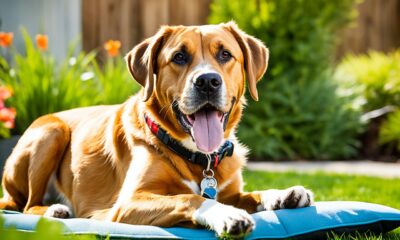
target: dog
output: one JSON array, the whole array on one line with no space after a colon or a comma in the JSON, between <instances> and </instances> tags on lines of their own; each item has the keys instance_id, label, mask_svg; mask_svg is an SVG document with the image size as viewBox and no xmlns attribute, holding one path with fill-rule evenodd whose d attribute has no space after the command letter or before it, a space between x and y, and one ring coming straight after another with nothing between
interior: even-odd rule
<instances>
[{"instance_id":1,"label":"dog","mask_svg":"<svg viewBox=\"0 0 400 240\"><path fill-rule=\"evenodd\" d=\"M4 195L0 202L0 208L53 217L66 218L72 216L133 224L151 225L163 227L180 226L194 227L203 226L215 231L218 236L242 237L254 230L255 222L250 214L260 211L305 207L313 204L313 193L300 185L281 190L274 189L244 193L241 170L246 162L247 149L236 140L235 133L246 101L244 95L247 84L252 99L259 100L256 85L267 69L269 51L261 41L245 33L233 21L216 25L190 26L164 26L152 37L145 40L130 51L125 57L131 76L144 87L135 95L121 105L85 107L46 115L35 120L22 136L6 162L2 182ZM55 184L65 200L46 207L44 201L48 186Z\"/></svg>"}]
</instances>

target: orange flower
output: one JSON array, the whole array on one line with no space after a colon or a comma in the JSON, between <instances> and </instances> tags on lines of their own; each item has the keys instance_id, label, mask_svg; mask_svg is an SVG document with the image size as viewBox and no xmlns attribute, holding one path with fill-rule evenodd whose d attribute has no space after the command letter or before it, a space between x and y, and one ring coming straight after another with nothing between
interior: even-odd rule
<instances>
[{"instance_id":1,"label":"orange flower","mask_svg":"<svg viewBox=\"0 0 400 240\"><path fill-rule=\"evenodd\" d=\"M37 45L40 50L45 51L48 49L48 37L47 35L37 34L36 37L36 41Z\"/></svg>"},{"instance_id":2,"label":"orange flower","mask_svg":"<svg viewBox=\"0 0 400 240\"><path fill-rule=\"evenodd\" d=\"M13 93L11 88L8 87L0 86L0 101L3 101L11 97Z\"/></svg>"},{"instance_id":3,"label":"orange flower","mask_svg":"<svg viewBox=\"0 0 400 240\"><path fill-rule=\"evenodd\" d=\"M12 32L7 32L9 33L4 32L0 32L0 46L4 47L8 47L12 45L13 40L13 36L14 36Z\"/></svg>"},{"instance_id":4,"label":"orange flower","mask_svg":"<svg viewBox=\"0 0 400 240\"><path fill-rule=\"evenodd\" d=\"M108 40L104 45L105 50L107 50L107 52L110 57L114 57L118 55L119 54L119 50L121 46L121 42L117 40Z\"/></svg>"},{"instance_id":5,"label":"orange flower","mask_svg":"<svg viewBox=\"0 0 400 240\"><path fill-rule=\"evenodd\" d=\"M0 110L0 122L3 122L7 128L13 128L14 124L14 122L16 115L16 110L13 108L3 108L1 109Z\"/></svg>"}]
</instances>

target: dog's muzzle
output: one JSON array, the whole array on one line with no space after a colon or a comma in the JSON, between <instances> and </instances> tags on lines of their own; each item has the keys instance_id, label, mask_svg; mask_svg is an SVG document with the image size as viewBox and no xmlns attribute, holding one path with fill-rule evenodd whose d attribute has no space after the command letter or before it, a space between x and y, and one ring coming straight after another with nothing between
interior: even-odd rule
<instances>
[{"instance_id":1,"label":"dog's muzzle","mask_svg":"<svg viewBox=\"0 0 400 240\"><path fill-rule=\"evenodd\" d=\"M196 145L199 150L204 153L211 153L217 150L223 142L225 127L229 110L233 105L229 106L225 94L224 83L222 77L215 72L203 72L195 77L191 82L192 85L188 88L184 98L180 101L173 104L173 109L178 120L184 131L190 134Z\"/></svg>"}]
</instances>

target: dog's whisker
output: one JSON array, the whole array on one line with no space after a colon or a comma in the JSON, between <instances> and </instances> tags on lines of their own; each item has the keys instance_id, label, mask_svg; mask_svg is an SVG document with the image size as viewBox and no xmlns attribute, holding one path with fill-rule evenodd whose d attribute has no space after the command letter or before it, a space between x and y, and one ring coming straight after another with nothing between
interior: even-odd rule
<instances>
[{"instance_id":1,"label":"dog's whisker","mask_svg":"<svg viewBox=\"0 0 400 240\"><path fill-rule=\"evenodd\" d=\"M172 113L172 109L174 102L168 106L171 106L167 108L163 117L163 119L166 119L166 117L168 113L168 111L171 111Z\"/></svg>"},{"instance_id":2,"label":"dog's whisker","mask_svg":"<svg viewBox=\"0 0 400 240\"><path fill-rule=\"evenodd\" d=\"M173 106L173 102L172 104L168 104L163 106L159 111L159 114L164 116L163 117L164 120L166 118L166 114L167 115L169 110L171 110L171 106ZM163 115L163 111L164 111L164 115Z\"/></svg>"},{"instance_id":3,"label":"dog's whisker","mask_svg":"<svg viewBox=\"0 0 400 240\"><path fill-rule=\"evenodd\" d=\"M165 105L160 109L159 114L161 115L163 110L170 105Z\"/></svg>"},{"instance_id":4,"label":"dog's whisker","mask_svg":"<svg viewBox=\"0 0 400 240\"><path fill-rule=\"evenodd\" d=\"M166 119L168 112L168 111L172 111L172 108L176 106L178 106L178 102L177 99L174 99L171 104L164 105L161 109L160 108L159 114L164 116L161 118ZM164 115L163 115L163 111L164 111Z\"/></svg>"}]
</instances>

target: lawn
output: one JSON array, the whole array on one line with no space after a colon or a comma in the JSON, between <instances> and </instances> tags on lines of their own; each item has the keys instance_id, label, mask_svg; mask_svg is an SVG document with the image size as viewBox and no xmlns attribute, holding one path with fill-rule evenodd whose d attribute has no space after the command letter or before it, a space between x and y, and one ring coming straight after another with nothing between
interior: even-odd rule
<instances>
[{"instance_id":1,"label":"lawn","mask_svg":"<svg viewBox=\"0 0 400 240\"><path fill-rule=\"evenodd\" d=\"M384 179L375 177L353 176L338 174L316 173L310 174L290 172L286 173L275 173L259 171L244 171L244 177L246 184L245 189L249 191L262 189L277 188L286 188L295 185L302 185L313 190L316 201L348 200L355 201L363 201L387 205L395 208L400 209L400 179ZM373 240L400 240L400 227L398 229L384 236L376 236L364 235L356 237L345 237L335 236L330 239L343 240L347 239L356 240L366 239Z\"/></svg>"},{"instance_id":2,"label":"lawn","mask_svg":"<svg viewBox=\"0 0 400 240\"><path fill-rule=\"evenodd\" d=\"M246 183L245 188L247 191L274 188L285 188L294 185L303 185L313 190L317 201L338 200L345 200L364 201L383 204L400 209L400 179L385 179L373 177L353 176L335 174L317 173L309 174L289 172L290 173L275 173L256 171L244 171L244 178ZM58 227L46 222L42 222L38 228L38 233L34 234L23 233L8 235L10 239L56 239L53 234L59 230ZM355 237L335 236L330 237L333 240L343 240L347 239L356 240L366 239L375 240L400 240L400 228L395 231L383 236L360 235ZM74 237L70 236L64 239L94 239L91 237ZM0 231L0 236L5 233Z\"/></svg>"}]
</instances>

